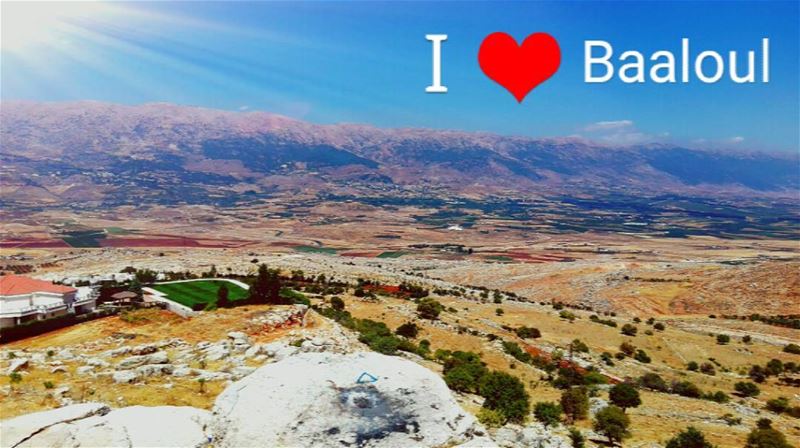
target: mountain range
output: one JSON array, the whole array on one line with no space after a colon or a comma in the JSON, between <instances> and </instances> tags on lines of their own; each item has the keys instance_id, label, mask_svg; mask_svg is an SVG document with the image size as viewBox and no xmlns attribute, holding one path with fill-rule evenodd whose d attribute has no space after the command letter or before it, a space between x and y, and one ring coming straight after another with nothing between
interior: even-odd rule
<instances>
[{"instance_id":1,"label":"mountain range","mask_svg":"<svg viewBox=\"0 0 800 448\"><path fill-rule=\"evenodd\" d=\"M2 182L0 204L78 205L165 202L203 203L213 199L224 204L243 197L280 192L420 192L441 191L455 194L532 196L554 192L579 195L602 191L620 191L658 194L731 195L795 197L800 189L800 161L797 154L754 152L713 151L666 145L611 147L573 138L528 138L469 132L420 129L388 129L352 124L319 125L264 112L234 112L158 103L133 106L86 101L62 103L7 101L0 104L0 153Z\"/></svg>"}]
</instances>

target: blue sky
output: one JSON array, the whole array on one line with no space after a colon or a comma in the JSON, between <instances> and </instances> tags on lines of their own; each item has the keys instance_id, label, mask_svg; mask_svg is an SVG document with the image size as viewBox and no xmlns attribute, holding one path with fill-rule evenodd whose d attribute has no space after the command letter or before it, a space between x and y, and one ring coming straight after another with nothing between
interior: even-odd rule
<instances>
[{"instance_id":1,"label":"blue sky","mask_svg":"<svg viewBox=\"0 0 800 448\"><path fill-rule=\"evenodd\" d=\"M90 5L65 2L56 4L3 2L0 98L56 101L90 99L122 103L168 102L234 110L265 110L319 123L360 122L386 127L426 127L485 131L530 136L581 136L611 143L676 142L687 145L797 152L800 145L799 2L679 2L389 3L145 2ZM770 38L770 83L735 84L725 77L718 84L625 84L616 79L604 84L583 83L583 42L589 38L610 41L616 54L633 49L648 55L657 50L669 50L679 55L681 37L690 38L695 56L701 50L738 51L742 62L747 50L760 50L762 37ZM555 76L528 95L522 104L483 75L477 63L477 51L484 36L502 30L520 41L532 32L548 32L560 42L563 63ZM423 37L431 32L450 35L443 47L443 78L448 94L425 94L431 75L431 46Z\"/></svg>"}]
</instances>

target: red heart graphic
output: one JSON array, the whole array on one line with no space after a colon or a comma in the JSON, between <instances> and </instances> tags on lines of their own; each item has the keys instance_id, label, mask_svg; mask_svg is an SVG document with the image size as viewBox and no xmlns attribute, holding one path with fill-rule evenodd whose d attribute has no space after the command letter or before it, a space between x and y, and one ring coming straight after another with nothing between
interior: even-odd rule
<instances>
[{"instance_id":1,"label":"red heart graphic","mask_svg":"<svg viewBox=\"0 0 800 448\"><path fill-rule=\"evenodd\" d=\"M531 90L549 78L558 70L561 60L561 52L557 41L550 35L546 33L535 33L528 36L519 47L512 36L502 32L496 32L487 36L483 41L480 47L478 57L480 66L485 75L508 90L520 103Z\"/></svg>"}]
</instances>

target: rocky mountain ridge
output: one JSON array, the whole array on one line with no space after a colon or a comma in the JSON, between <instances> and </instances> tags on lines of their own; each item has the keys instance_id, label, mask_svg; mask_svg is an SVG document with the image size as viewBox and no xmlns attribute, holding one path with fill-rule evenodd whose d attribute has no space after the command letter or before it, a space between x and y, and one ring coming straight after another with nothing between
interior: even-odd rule
<instances>
[{"instance_id":1,"label":"rocky mountain ridge","mask_svg":"<svg viewBox=\"0 0 800 448\"><path fill-rule=\"evenodd\" d=\"M113 204L133 192L140 192L147 204L149 193L165 190L189 203L200 201L209 194L235 196L268 194L301 186L314 190L358 189L376 191L441 188L447 191L477 194L510 193L523 196L553 191L581 194L601 189L704 194L793 195L798 189L797 155L750 152L709 151L669 146L608 147L576 139L538 139L465 132L422 129L385 129L353 124L318 125L263 112L233 112L163 104L132 106L92 102L60 103L4 102L0 108L0 124L3 189L0 201L64 204L91 201ZM194 199L188 188L204 192Z\"/></svg>"}]
</instances>

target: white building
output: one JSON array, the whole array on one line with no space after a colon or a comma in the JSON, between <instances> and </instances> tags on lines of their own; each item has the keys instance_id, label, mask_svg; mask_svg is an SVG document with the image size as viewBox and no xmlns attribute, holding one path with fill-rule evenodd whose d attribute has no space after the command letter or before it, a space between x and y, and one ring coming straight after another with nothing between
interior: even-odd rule
<instances>
[{"instance_id":1,"label":"white building","mask_svg":"<svg viewBox=\"0 0 800 448\"><path fill-rule=\"evenodd\" d=\"M0 276L0 328L6 328L16 326L28 322L66 315L71 313L82 314L92 311L96 305L96 293L90 288L76 288L54 284L50 282L17 275Z\"/></svg>"}]
</instances>

